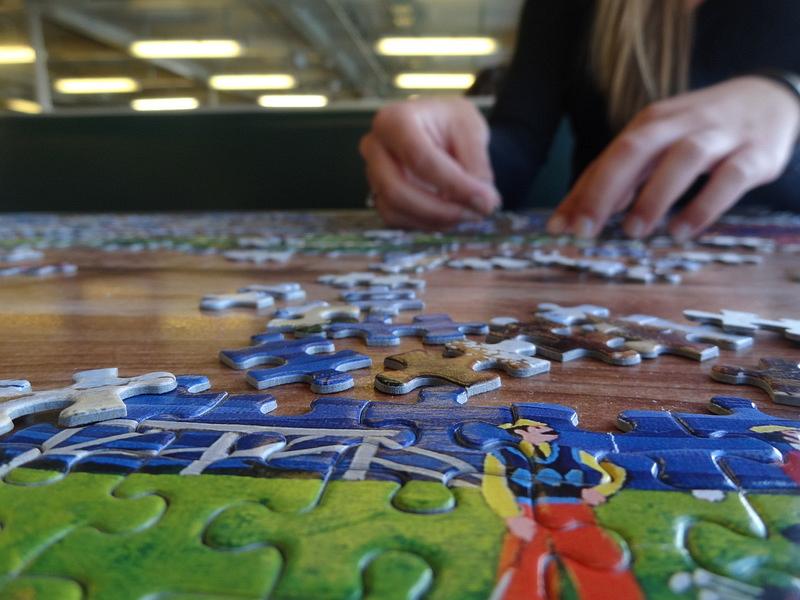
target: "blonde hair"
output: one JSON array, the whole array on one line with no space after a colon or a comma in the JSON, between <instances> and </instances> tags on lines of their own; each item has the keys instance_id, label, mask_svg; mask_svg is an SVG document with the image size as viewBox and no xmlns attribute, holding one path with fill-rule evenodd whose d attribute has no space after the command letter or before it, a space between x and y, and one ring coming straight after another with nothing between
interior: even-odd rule
<instances>
[{"instance_id":1,"label":"blonde hair","mask_svg":"<svg viewBox=\"0 0 800 600\"><path fill-rule=\"evenodd\" d=\"M614 128L620 129L639 111L651 102L682 92L687 89L693 22L693 13L687 0L596 0L597 5L591 42L591 65L599 86L607 98L609 119Z\"/></svg>"}]
</instances>

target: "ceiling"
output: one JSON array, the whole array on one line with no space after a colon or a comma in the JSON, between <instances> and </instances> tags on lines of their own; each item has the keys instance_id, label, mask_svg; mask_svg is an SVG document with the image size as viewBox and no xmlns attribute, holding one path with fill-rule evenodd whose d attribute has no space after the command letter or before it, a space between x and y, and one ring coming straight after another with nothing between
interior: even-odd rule
<instances>
[{"instance_id":1,"label":"ceiling","mask_svg":"<svg viewBox=\"0 0 800 600\"><path fill-rule=\"evenodd\" d=\"M399 72L472 73L507 62L513 43L517 17L523 0L0 0L0 45L20 44L35 47L40 64L0 64L0 104L12 98L36 101L57 111L128 110L133 98L194 97L202 108L252 106L263 91L211 91L208 81L212 75L251 73L286 73L294 76L298 84L291 94L320 94L329 98L330 106L373 103L407 96L413 92L397 89L394 79ZM498 41L498 51L488 56L446 56L385 57L376 53L375 44L383 36L490 36ZM130 43L144 39L232 39L240 42L242 54L234 58L200 59L142 59L131 56ZM65 94L54 90L53 82L63 78L112 77L135 78L140 90L126 94Z\"/></svg>"}]
</instances>

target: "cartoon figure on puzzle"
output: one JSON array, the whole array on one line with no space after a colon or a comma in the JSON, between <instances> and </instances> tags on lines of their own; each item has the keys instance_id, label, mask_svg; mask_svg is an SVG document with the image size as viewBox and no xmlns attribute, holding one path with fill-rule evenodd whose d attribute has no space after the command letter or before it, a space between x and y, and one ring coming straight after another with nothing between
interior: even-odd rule
<instances>
[{"instance_id":1,"label":"cartoon figure on puzzle","mask_svg":"<svg viewBox=\"0 0 800 600\"><path fill-rule=\"evenodd\" d=\"M792 449L784 454L784 463L781 468L791 480L800 485L800 428L781 425L761 425L752 427L751 431L763 435L767 441L782 444L786 444Z\"/></svg>"},{"instance_id":2,"label":"cartoon figure on puzzle","mask_svg":"<svg viewBox=\"0 0 800 600\"><path fill-rule=\"evenodd\" d=\"M493 510L506 521L508 530L501 557L495 598L507 600L559 598L561 590L560 572L566 572L581 598L608 598L609 590L613 590L614 597L628 600L642 597L637 581L628 567L629 558L625 550L597 524L593 509L622 488L626 473L623 469L607 461L598 462L592 455L580 449L558 445L558 434L548 424L521 418L514 423L500 426L520 439L517 444L506 444L494 449L485 457L482 489L484 497Z\"/></svg>"}]
</instances>

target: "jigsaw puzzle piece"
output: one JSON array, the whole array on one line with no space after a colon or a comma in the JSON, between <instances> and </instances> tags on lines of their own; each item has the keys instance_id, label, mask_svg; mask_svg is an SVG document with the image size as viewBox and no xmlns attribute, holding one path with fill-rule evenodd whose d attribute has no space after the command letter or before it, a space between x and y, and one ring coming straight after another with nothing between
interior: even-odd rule
<instances>
[{"instance_id":1,"label":"jigsaw puzzle piece","mask_svg":"<svg viewBox=\"0 0 800 600\"><path fill-rule=\"evenodd\" d=\"M363 590L362 571L367 557L389 551L415 554L435 565L432 587L440 598L484 598L489 596L494 584L496 560L505 525L483 501L478 490L454 488L455 507L452 511L421 514L400 512L391 502L399 487L396 483L377 481L334 481L328 485L320 503L314 510L303 515L274 515L267 508L253 503L234 506L221 513L206 532L207 543L234 556L242 554L231 550L274 544L286 550L285 568L274 592L276 597L297 598L338 598L361 597L368 590ZM454 532L469 543L452 544ZM406 598L410 590L396 589L396 593ZM463 572L470 572L469 578L464 578ZM427 482L427 486L441 486ZM309 573L320 573L310 578Z\"/></svg>"},{"instance_id":2,"label":"jigsaw puzzle piece","mask_svg":"<svg viewBox=\"0 0 800 600\"><path fill-rule=\"evenodd\" d=\"M721 439L696 436L684 423L679 415L655 411L625 411L618 416L618 427L627 433L615 435L616 451L622 457L629 455L643 455L655 461L659 480L674 489L698 490L703 489L728 490L740 489L736 481L732 480L719 461L725 458L735 457L772 465L783 461L780 452L767 442L752 438L737 438ZM632 480L634 486L649 489Z\"/></svg>"},{"instance_id":3,"label":"jigsaw puzzle piece","mask_svg":"<svg viewBox=\"0 0 800 600\"><path fill-rule=\"evenodd\" d=\"M89 585L97 597L119 597L120 590L129 598L181 595L191 597L220 596L254 598L270 596L285 566L283 551L289 547L259 547L236 553L222 553L208 546L206 531L209 523L228 507L255 503L280 520L292 514L302 514L316 507L324 484L316 479L288 479L199 475L193 476L132 474L115 491L116 495L128 502L136 498L157 499L169 507L158 521L120 538L104 534L90 527L80 527L39 555L25 571L26 575L57 574Z\"/></svg>"},{"instance_id":4,"label":"jigsaw puzzle piece","mask_svg":"<svg viewBox=\"0 0 800 600\"><path fill-rule=\"evenodd\" d=\"M385 287L390 289L403 288L412 288L421 289L425 287L425 281L421 279L415 279L408 276L399 274L391 275L379 275L373 272L353 272L343 275L323 275L318 278L318 282L340 288L350 288L361 285Z\"/></svg>"},{"instance_id":5,"label":"jigsaw puzzle piece","mask_svg":"<svg viewBox=\"0 0 800 600\"><path fill-rule=\"evenodd\" d=\"M464 339L466 334L484 334L488 332L488 328L485 323L472 322L462 323L454 322L447 314L429 314L415 316L411 323L393 323L385 318L374 318L358 323L340 323L332 324L327 332L331 338L360 337L370 346L391 346L400 344L400 337L409 336L416 336L421 337L424 344L441 344Z\"/></svg>"},{"instance_id":6,"label":"jigsaw puzzle piece","mask_svg":"<svg viewBox=\"0 0 800 600\"><path fill-rule=\"evenodd\" d=\"M357 321L361 311L357 306L342 304L333 304L335 305L318 306L310 309L301 314L292 313L289 317L272 319L267 324L268 332L292 332L297 337L318 334L326 330L333 322L348 322Z\"/></svg>"},{"instance_id":7,"label":"jigsaw puzzle piece","mask_svg":"<svg viewBox=\"0 0 800 600\"><path fill-rule=\"evenodd\" d=\"M572 325L578 322L586 321L589 315L604 318L610 317L610 312L608 308L590 304L586 304L568 307L564 307L554 303L539 303L537 316L562 325Z\"/></svg>"},{"instance_id":8,"label":"jigsaw puzzle piece","mask_svg":"<svg viewBox=\"0 0 800 600\"><path fill-rule=\"evenodd\" d=\"M625 347L635 351L645 358L654 358L661 354L672 354L686 357L694 360L703 361L719 356L719 350L717 346L690 342L685 333L671 328L652 324L638 323L628 319L605 319L589 316L588 320L595 329L605 334L623 337L625 341Z\"/></svg>"},{"instance_id":9,"label":"jigsaw puzzle piece","mask_svg":"<svg viewBox=\"0 0 800 600\"><path fill-rule=\"evenodd\" d=\"M738 335L725 332L717 328L708 326L687 326L656 317L645 315L634 314L622 317L619 320L628 321L640 325L673 330L684 334L686 341L694 343L703 342L716 345L726 349L739 350L752 346L754 339L750 336Z\"/></svg>"},{"instance_id":10,"label":"jigsaw puzzle piece","mask_svg":"<svg viewBox=\"0 0 800 600\"><path fill-rule=\"evenodd\" d=\"M641 357L638 352L624 348L625 339L616 335L610 335L576 326L565 326L540 317L535 317L525 323L503 318L499 321L492 320L492 334L488 337L490 342L505 339L519 339L534 343L537 348L537 353L549 359L564 362L587 356L599 359L611 364L622 366L629 366L641 363Z\"/></svg>"},{"instance_id":11,"label":"jigsaw puzzle piece","mask_svg":"<svg viewBox=\"0 0 800 600\"><path fill-rule=\"evenodd\" d=\"M406 394L422 386L455 384L464 388L469 396L497 389L501 386L500 376L474 370L475 358L465 355L447 358L438 353L422 350L417 350L390 356L384 358L384 367L393 370L380 372L375 378L375 388L383 392L395 395Z\"/></svg>"},{"instance_id":12,"label":"jigsaw puzzle piece","mask_svg":"<svg viewBox=\"0 0 800 600\"><path fill-rule=\"evenodd\" d=\"M306 293L302 288L300 284L295 282L289 282L269 285L261 284L251 284L237 290L241 293L253 292L258 293L278 299L287 301L302 300L306 297Z\"/></svg>"},{"instance_id":13,"label":"jigsaw puzzle piece","mask_svg":"<svg viewBox=\"0 0 800 600\"><path fill-rule=\"evenodd\" d=\"M20 469L18 483L12 484L0 481L0 522L4 523L0 537L0 577L10 573L19 573L27 565L78 527L88 527L105 535L130 533L149 527L158 521L167 509L164 499L152 496L137 498L121 499L113 491L124 479L118 476L78 473L50 484L42 485L41 474L36 470ZM61 574L59 570L41 573L46 576ZM23 473L28 473L30 485L24 485Z\"/></svg>"},{"instance_id":14,"label":"jigsaw puzzle piece","mask_svg":"<svg viewBox=\"0 0 800 600\"><path fill-rule=\"evenodd\" d=\"M715 365L711 371L712 378L718 381L731 384L756 386L767 392L775 403L800 406L800 363L796 360L791 360L767 357L760 360L756 368L721 365Z\"/></svg>"},{"instance_id":15,"label":"jigsaw puzzle piece","mask_svg":"<svg viewBox=\"0 0 800 600\"><path fill-rule=\"evenodd\" d=\"M5 396L0 402L0 434L10 431L13 427L13 419L50 410L62 409L59 418L59 425L70 427L103 420L125 417L127 413L124 399L141 394L159 394L169 392L176 388L178 382L173 374L164 372L155 372L128 378L120 378L116 368L76 372L73 377L74 383L68 387L35 392L24 392L18 395Z\"/></svg>"},{"instance_id":16,"label":"jigsaw puzzle piece","mask_svg":"<svg viewBox=\"0 0 800 600\"><path fill-rule=\"evenodd\" d=\"M717 313L713 313L705 311L689 310L682 311L684 315L688 320L716 325L726 331L742 334L751 335L759 328L758 323L759 315L751 313L724 309Z\"/></svg>"},{"instance_id":17,"label":"jigsaw puzzle piece","mask_svg":"<svg viewBox=\"0 0 800 600\"><path fill-rule=\"evenodd\" d=\"M460 445L456 434L459 422L453 419L453 408L467 401L467 392L461 387L437 387L420 390L418 401L414 404L387 402L373 402L368 405L363 416L363 425L375 428L370 445L364 444L350 452L339 468L344 480L369 479L379 476L393 476L402 481L421 478L448 483L458 476L464 484L479 485L484 456L484 452ZM499 423L507 422L512 417L511 409L504 407L478 407L464 406L457 411L459 420L479 419Z\"/></svg>"},{"instance_id":18,"label":"jigsaw puzzle piece","mask_svg":"<svg viewBox=\"0 0 800 600\"><path fill-rule=\"evenodd\" d=\"M347 303L378 301L413 300L417 298L414 290L392 289L386 286L373 286L367 291L345 291L340 294L340 299Z\"/></svg>"},{"instance_id":19,"label":"jigsaw puzzle piece","mask_svg":"<svg viewBox=\"0 0 800 600\"><path fill-rule=\"evenodd\" d=\"M434 578L434 571L428 563L419 556L409 552L387 551L379 554L368 562L364 569L363 580L363 587L365 591L364 600L416 600L425 597L428 593Z\"/></svg>"},{"instance_id":20,"label":"jigsaw puzzle piece","mask_svg":"<svg viewBox=\"0 0 800 600\"><path fill-rule=\"evenodd\" d=\"M471 356L475 361L474 370L479 371L490 369L501 370L514 377L528 377L550 371L550 362L532 357L536 351L535 345L521 340L506 340L493 344L476 342L471 340L463 340L449 343L445 346L445 356Z\"/></svg>"},{"instance_id":21,"label":"jigsaw puzzle piece","mask_svg":"<svg viewBox=\"0 0 800 600\"><path fill-rule=\"evenodd\" d=\"M85 596L82 586L78 582L56 577L16 577L3 585L3 578L0 576L0 597L9 600L23 600L56 598L60 600L82 600Z\"/></svg>"},{"instance_id":22,"label":"jigsaw puzzle piece","mask_svg":"<svg viewBox=\"0 0 800 600\"><path fill-rule=\"evenodd\" d=\"M260 310L274 305L274 298L270 295L259 292L252 291L242 292L227 294L210 294L206 295L201 299L200 306L200 310L216 311L228 310L234 308L248 308Z\"/></svg>"}]
</instances>

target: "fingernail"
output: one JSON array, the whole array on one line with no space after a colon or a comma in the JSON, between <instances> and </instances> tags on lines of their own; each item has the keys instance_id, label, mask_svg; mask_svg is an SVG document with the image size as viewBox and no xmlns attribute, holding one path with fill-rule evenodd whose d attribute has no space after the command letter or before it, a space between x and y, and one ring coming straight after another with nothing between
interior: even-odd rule
<instances>
[{"instance_id":1,"label":"fingernail","mask_svg":"<svg viewBox=\"0 0 800 600\"><path fill-rule=\"evenodd\" d=\"M494 200L484 196L475 196L470 199L470 202L471 210L484 216L491 214L494 210L496 205Z\"/></svg>"},{"instance_id":2,"label":"fingernail","mask_svg":"<svg viewBox=\"0 0 800 600\"><path fill-rule=\"evenodd\" d=\"M485 219L485 215L482 214L469 208L464 208L461 212L461 219L465 221L480 221Z\"/></svg>"},{"instance_id":3,"label":"fingernail","mask_svg":"<svg viewBox=\"0 0 800 600\"><path fill-rule=\"evenodd\" d=\"M591 238L594 234L595 224L593 219L587 216L579 216L575 222L575 225L573 233L578 237L583 238Z\"/></svg>"},{"instance_id":4,"label":"fingernail","mask_svg":"<svg viewBox=\"0 0 800 600\"><path fill-rule=\"evenodd\" d=\"M671 228L671 235L674 240L679 243L684 243L688 241L692 238L693 228L689 224L684 222L685 223L680 223L675 226Z\"/></svg>"},{"instance_id":5,"label":"fingernail","mask_svg":"<svg viewBox=\"0 0 800 600\"><path fill-rule=\"evenodd\" d=\"M637 239L643 237L645 230L645 223L640 217L634 216L626 220L623 227L626 234L631 238Z\"/></svg>"},{"instance_id":6,"label":"fingernail","mask_svg":"<svg viewBox=\"0 0 800 600\"><path fill-rule=\"evenodd\" d=\"M566 227L566 220L563 215L559 214L554 214L550 219L547 224L546 229L549 234L554 235L559 235L563 233Z\"/></svg>"}]
</instances>

